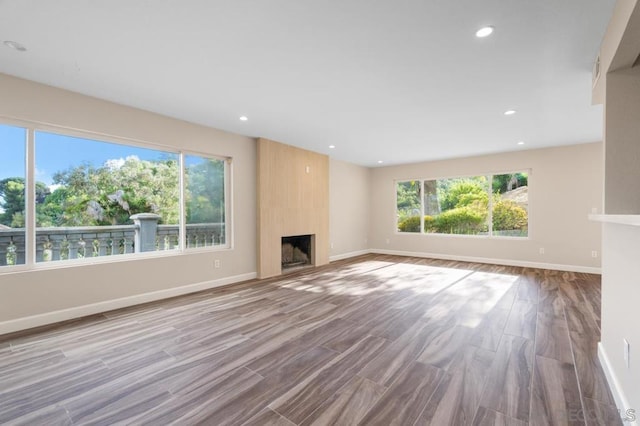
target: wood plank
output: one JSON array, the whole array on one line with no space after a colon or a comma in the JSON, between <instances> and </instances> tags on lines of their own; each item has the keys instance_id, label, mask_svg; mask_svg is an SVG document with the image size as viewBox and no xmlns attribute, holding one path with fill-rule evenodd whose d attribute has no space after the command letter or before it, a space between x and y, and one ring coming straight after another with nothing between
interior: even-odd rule
<instances>
[{"instance_id":1,"label":"wood plank","mask_svg":"<svg viewBox=\"0 0 640 426\"><path fill-rule=\"evenodd\" d=\"M454 425L469 425L473 420L478 408L490 367L496 355L495 352L472 346L468 346L462 350L462 358L459 363L441 383L415 424Z\"/></svg>"},{"instance_id":2,"label":"wood plank","mask_svg":"<svg viewBox=\"0 0 640 426\"><path fill-rule=\"evenodd\" d=\"M569 335L568 326L564 316L560 317L544 312L538 312L536 328L536 355L542 356L573 364L573 355Z\"/></svg>"},{"instance_id":3,"label":"wood plank","mask_svg":"<svg viewBox=\"0 0 640 426\"><path fill-rule=\"evenodd\" d=\"M572 343L574 350L575 363L581 394L584 398L589 398L597 401L605 405L615 405L615 401L612 395L597 354L598 341L591 337L585 337L576 333L572 332L571 337Z\"/></svg>"},{"instance_id":4,"label":"wood plank","mask_svg":"<svg viewBox=\"0 0 640 426\"><path fill-rule=\"evenodd\" d=\"M484 407L480 407L473 422L473 426L525 426L529 423L520 420L509 417L497 411L488 409Z\"/></svg>"},{"instance_id":5,"label":"wood plank","mask_svg":"<svg viewBox=\"0 0 640 426\"><path fill-rule=\"evenodd\" d=\"M412 363L397 379L359 423L361 425L377 424L382 425L411 425L415 423L442 379L446 373L442 370L429 365L418 363Z\"/></svg>"},{"instance_id":6,"label":"wood plank","mask_svg":"<svg viewBox=\"0 0 640 426\"><path fill-rule=\"evenodd\" d=\"M324 403L300 423L300 425L325 425L329 424L340 425L356 425L379 399L386 389L386 388L371 381L355 375L346 385L341 388Z\"/></svg>"},{"instance_id":7,"label":"wood plank","mask_svg":"<svg viewBox=\"0 0 640 426\"><path fill-rule=\"evenodd\" d=\"M268 408L265 408L264 410L250 420L243 424L243 426L296 426L296 425L279 414Z\"/></svg>"},{"instance_id":8,"label":"wood plank","mask_svg":"<svg viewBox=\"0 0 640 426\"><path fill-rule=\"evenodd\" d=\"M457 326L448 326L444 325L435 329L430 335L427 343L424 348L418 356L416 360L418 362L431 365L446 370L454 363L459 356L463 354L462 350L466 345L470 338L473 332L472 328Z\"/></svg>"},{"instance_id":9,"label":"wood plank","mask_svg":"<svg viewBox=\"0 0 640 426\"><path fill-rule=\"evenodd\" d=\"M359 372L361 376L369 379L381 385L388 386L399 376L401 372L413 362L423 350L430 340L432 334L442 328L439 324L430 324L420 321L418 321L404 334L399 338L388 346L384 351Z\"/></svg>"},{"instance_id":10,"label":"wood plank","mask_svg":"<svg viewBox=\"0 0 640 426\"><path fill-rule=\"evenodd\" d=\"M192 408L179 419L181 423L190 424L195 422L207 424L214 424L219 426L241 424L256 415L270 403L290 389L306 377L323 367L339 354L325 348L315 347L289 360L267 377L252 384L243 389L235 389L222 399L208 400L205 407L200 405ZM157 419L158 423L162 421L164 414L158 412Z\"/></svg>"},{"instance_id":11,"label":"wood plank","mask_svg":"<svg viewBox=\"0 0 640 426\"><path fill-rule=\"evenodd\" d=\"M533 341L516 336L504 335L502 339L495 358L489 371L480 405L494 410L523 421L529 421L531 389L531 383L534 349Z\"/></svg>"},{"instance_id":12,"label":"wood plank","mask_svg":"<svg viewBox=\"0 0 640 426\"><path fill-rule=\"evenodd\" d=\"M536 356L531 407L531 417L529 421L532 426L562 425L566 424L575 425L584 425L584 413L582 405L574 365L554 359Z\"/></svg>"},{"instance_id":13,"label":"wood plank","mask_svg":"<svg viewBox=\"0 0 640 426\"><path fill-rule=\"evenodd\" d=\"M527 301L516 300L513 305L508 319L505 328L504 332L511 335L518 336L531 340L535 339L537 318L537 304L534 304Z\"/></svg>"},{"instance_id":14,"label":"wood plank","mask_svg":"<svg viewBox=\"0 0 640 426\"><path fill-rule=\"evenodd\" d=\"M340 355L314 374L303 380L295 387L269 405L274 410L295 423L299 423L311 414L330 397L343 386L365 365L380 353L388 345L388 341L377 337L369 336L362 340L348 351Z\"/></svg>"}]
</instances>

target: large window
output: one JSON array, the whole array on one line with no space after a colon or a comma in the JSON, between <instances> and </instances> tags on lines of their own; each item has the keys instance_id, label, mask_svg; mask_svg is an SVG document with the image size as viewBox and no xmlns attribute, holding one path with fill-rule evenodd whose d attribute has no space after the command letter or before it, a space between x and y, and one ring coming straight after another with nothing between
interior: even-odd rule
<instances>
[{"instance_id":1,"label":"large window","mask_svg":"<svg viewBox=\"0 0 640 426\"><path fill-rule=\"evenodd\" d=\"M0 265L5 266L128 255L135 253L184 250L211 247L228 247L227 204L228 164L230 160L109 142L45 131L0 125ZM25 160L25 153L32 149L31 164ZM27 194L34 194L30 203ZM36 227L30 231L32 222Z\"/></svg>"},{"instance_id":2,"label":"large window","mask_svg":"<svg viewBox=\"0 0 640 426\"><path fill-rule=\"evenodd\" d=\"M397 202L397 232L437 234L448 234L523 237L528 237L528 173L523 172L429 180L418 180L397 182L396 188Z\"/></svg>"},{"instance_id":3,"label":"large window","mask_svg":"<svg viewBox=\"0 0 640 426\"><path fill-rule=\"evenodd\" d=\"M26 185L25 161L26 129L14 126L0 125L0 267L25 264L25 233Z\"/></svg>"}]
</instances>

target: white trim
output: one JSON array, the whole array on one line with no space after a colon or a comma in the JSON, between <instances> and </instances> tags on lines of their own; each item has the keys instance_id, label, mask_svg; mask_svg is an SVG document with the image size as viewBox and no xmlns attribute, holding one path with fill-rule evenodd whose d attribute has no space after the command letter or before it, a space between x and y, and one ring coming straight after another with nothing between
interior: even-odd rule
<instances>
[{"instance_id":1,"label":"white trim","mask_svg":"<svg viewBox=\"0 0 640 426\"><path fill-rule=\"evenodd\" d=\"M525 267L574 272L597 274L601 274L601 268L582 266L535 262L506 259L500 259L477 257L442 254L436 253L413 252L379 249L370 249L369 253L404 256L428 258L469 262L482 263L500 265Z\"/></svg>"},{"instance_id":2,"label":"white trim","mask_svg":"<svg viewBox=\"0 0 640 426\"><path fill-rule=\"evenodd\" d=\"M179 188L179 237L178 250L184 252L187 246L186 225L186 180L185 153L180 151L178 159L179 176L178 174Z\"/></svg>"},{"instance_id":3,"label":"white trim","mask_svg":"<svg viewBox=\"0 0 640 426\"><path fill-rule=\"evenodd\" d=\"M635 226L640 226L640 215L634 214L589 214L587 218L591 221L606 223L610 223L626 225Z\"/></svg>"},{"instance_id":4,"label":"white trim","mask_svg":"<svg viewBox=\"0 0 640 426\"><path fill-rule=\"evenodd\" d=\"M254 279L258 276L256 272L249 273L238 275L177 287L146 293L69 308L2 322L0 322L0 335L13 332L82 317L112 310L183 295L248 280Z\"/></svg>"},{"instance_id":5,"label":"white trim","mask_svg":"<svg viewBox=\"0 0 640 426\"><path fill-rule=\"evenodd\" d=\"M610 389L613 395L617 407L622 416L629 409L633 408L629 403L626 397L610 363L602 342L598 342L598 358L606 377ZM628 424L632 426L638 426L638 421L631 422L625 422L624 425ZM640 413L636 408L636 416Z\"/></svg>"},{"instance_id":6,"label":"white trim","mask_svg":"<svg viewBox=\"0 0 640 426\"><path fill-rule=\"evenodd\" d=\"M350 258L367 254L371 253L371 251L367 249L363 250L361 250L340 254L335 255L329 257L329 261L332 262L336 261Z\"/></svg>"}]
</instances>

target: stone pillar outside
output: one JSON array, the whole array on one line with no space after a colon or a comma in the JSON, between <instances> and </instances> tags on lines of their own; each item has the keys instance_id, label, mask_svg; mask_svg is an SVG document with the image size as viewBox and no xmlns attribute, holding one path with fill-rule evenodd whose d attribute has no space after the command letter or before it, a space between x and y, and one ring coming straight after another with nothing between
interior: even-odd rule
<instances>
[{"instance_id":1,"label":"stone pillar outside","mask_svg":"<svg viewBox=\"0 0 640 426\"><path fill-rule=\"evenodd\" d=\"M135 239L134 245L136 253L141 252L156 251L156 234L158 223L161 217L159 215L152 213L141 213L130 216L130 219L134 221L135 227Z\"/></svg>"}]
</instances>

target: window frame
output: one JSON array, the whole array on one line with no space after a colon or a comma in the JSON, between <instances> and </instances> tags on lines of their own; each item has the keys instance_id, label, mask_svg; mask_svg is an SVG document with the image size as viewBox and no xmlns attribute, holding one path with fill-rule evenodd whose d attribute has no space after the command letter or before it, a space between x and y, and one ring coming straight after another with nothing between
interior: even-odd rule
<instances>
[{"instance_id":1,"label":"window frame","mask_svg":"<svg viewBox=\"0 0 640 426\"><path fill-rule=\"evenodd\" d=\"M413 235L418 235L451 238L464 238L487 239L515 241L524 241L532 239L531 214L531 190L528 191L527 208L527 236L516 236L494 235L493 230L493 198L491 195L493 177L497 175L521 173L527 173L528 177L528 188L531 189L531 178L533 174L533 169L529 167L484 173L477 173L457 175L433 178L402 178L393 180L394 202L394 235L402 236ZM462 179L482 176L487 177L489 194L488 201L488 214L487 219L488 231L488 235L442 233L429 233L424 231L424 213L425 209L424 200L424 181L436 181L450 179ZM398 198L397 193L397 187L399 183L407 182L416 181L420 182L420 201L421 205L420 228L420 232L403 232L398 230L397 209Z\"/></svg>"},{"instance_id":2,"label":"window frame","mask_svg":"<svg viewBox=\"0 0 640 426\"><path fill-rule=\"evenodd\" d=\"M155 143L138 139L32 121L0 116L0 124L26 129L25 153L25 263L16 265L7 265L0 267L0 275L30 271L72 267L156 258L187 255L196 253L234 250L233 191L233 157L208 153L196 150L182 149L160 143ZM36 179L35 136L37 131L113 144L163 151L178 155L179 181L179 242L177 250L162 250L107 256L101 256L78 259L67 259L63 261L36 262ZM187 154L224 161L224 175L225 245L186 248L186 213L184 193L186 186L184 158Z\"/></svg>"}]
</instances>

